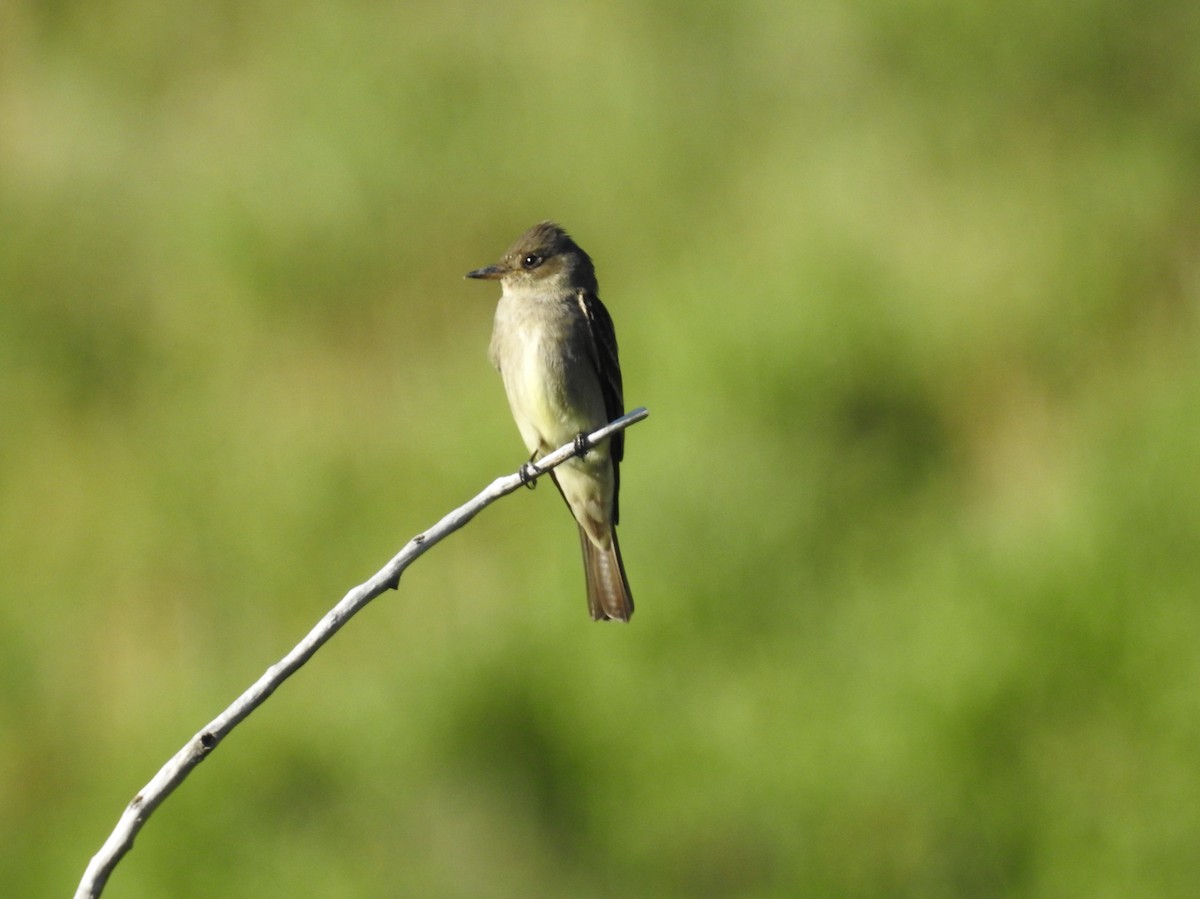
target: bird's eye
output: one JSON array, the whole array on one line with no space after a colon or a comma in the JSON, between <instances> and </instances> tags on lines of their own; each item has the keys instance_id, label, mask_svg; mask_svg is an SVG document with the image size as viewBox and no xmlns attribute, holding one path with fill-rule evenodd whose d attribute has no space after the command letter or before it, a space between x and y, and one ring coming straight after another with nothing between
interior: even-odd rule
<instances>
[{"instance_id":1,"label":"bird's eye","mask_svg":"<svg viewBox=\"0 0 1200 899\"><path fill-rule=\"evenodd\" d=\"M542 261L542 257L535 254L526 254L522 260L522 266L527 270L535 269Z\"/></svg>"}]
</instances>

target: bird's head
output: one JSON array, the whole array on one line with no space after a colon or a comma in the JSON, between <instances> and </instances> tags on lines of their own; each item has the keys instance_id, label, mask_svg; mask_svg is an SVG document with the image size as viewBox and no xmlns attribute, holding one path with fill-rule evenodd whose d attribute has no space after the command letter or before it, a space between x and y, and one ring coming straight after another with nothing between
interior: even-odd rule
<instances>
[{"instance_id":1,"label":"bird's head","mask_svg":"<svg viewBox=\"0 0 1200 899\"><path fill-rule=\"evenodd\" d=\"M506 291L521 292L533 290L558 293L581 288L596 293L596 280L593 263L586 253L576 244L563 228L552 222L544 221L532 227L520 236L497 263L466 273L468 278L501 281Z\"/></svg>"}]
</instances>

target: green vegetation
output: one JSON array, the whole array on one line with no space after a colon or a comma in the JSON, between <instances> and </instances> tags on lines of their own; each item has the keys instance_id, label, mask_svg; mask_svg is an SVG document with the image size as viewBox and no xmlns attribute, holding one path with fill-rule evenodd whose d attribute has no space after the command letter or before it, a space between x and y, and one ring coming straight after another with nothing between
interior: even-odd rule
<instances>
[{"instance_id":1,"label":"green vegetation","mask_svg":"<svg viewBox=\"0 0 1200 899\"><path fill-rule=\"evenodd\" d=\"M593 256L620 336L628 402L653 414L629 432L620 533L638 612L629 628L588 622L575 531L552 488L512 496L429 554L236 732L155 815L109 885L110 897L1190 897L1200 893L1200 139L1200 7L1187 3L929 3L371 4L17 3L0 8L0 879L9 896L67 896L134 791L180 746L410 536L523 460L520 441L485 353L496 289L461 280L539 218L559 219Z\"/></svg>"}]
</instances>

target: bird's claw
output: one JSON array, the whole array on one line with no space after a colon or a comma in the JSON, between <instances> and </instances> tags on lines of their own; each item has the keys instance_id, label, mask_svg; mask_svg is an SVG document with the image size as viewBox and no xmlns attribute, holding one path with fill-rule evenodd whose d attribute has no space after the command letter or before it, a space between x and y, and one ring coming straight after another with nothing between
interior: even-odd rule
<instances>
[{"instance_id":1,"label":"bird's claw","mask_svg":"<svg viewBox=\"0 0 1200 899\"><path fill-rule=\"evenodd\" d=\"M591 447L591 442L585 433L581 432L574 437L574 450L577 456L581 458L585 456Z\"/></svg>"},{"instance_id":2,"label":"bird's claw","mask_svg":"<svg viewBox=\"0 0 1200 899\"><path fill-rule=\"evenodd\" d=\"M529 489L535 489L537 485L536 480L537 475L540 473L531 461L524 462L518 472L522 485Z\"/></svg>"}]
</instances>

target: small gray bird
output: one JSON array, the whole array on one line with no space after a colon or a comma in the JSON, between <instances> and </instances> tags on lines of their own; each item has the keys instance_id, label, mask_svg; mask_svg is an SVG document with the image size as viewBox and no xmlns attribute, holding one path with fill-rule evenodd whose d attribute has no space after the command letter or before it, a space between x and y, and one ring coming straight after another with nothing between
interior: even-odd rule
<instances>
[{"instance_id":1,"label":"small gray bird","mask_svg":"<svg viewBox=\"0 0 1200 899\"><path fill-rule=\"evenodd\" d=\"M497 263L468 273L466 277L501 281L502 293L496 312L489 356L501 375L513 416L533 460L623 415L622 379L613 324L600 299L592 260L559 225L544 221L524 232ZM624 432L619 432L552 470L550 474L578 524L582 546L590 614L594 620L629 620L634 608L623 565L615 528L618 521L619 465L623 457Z\"/></svg>"}]
</instances>

